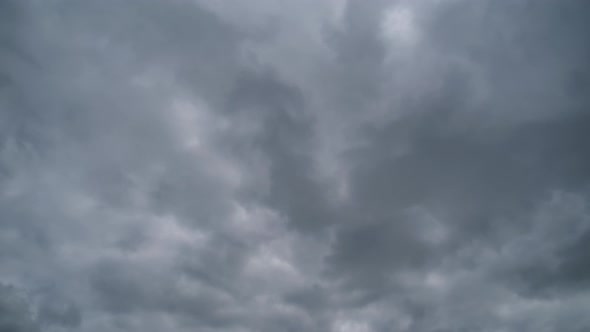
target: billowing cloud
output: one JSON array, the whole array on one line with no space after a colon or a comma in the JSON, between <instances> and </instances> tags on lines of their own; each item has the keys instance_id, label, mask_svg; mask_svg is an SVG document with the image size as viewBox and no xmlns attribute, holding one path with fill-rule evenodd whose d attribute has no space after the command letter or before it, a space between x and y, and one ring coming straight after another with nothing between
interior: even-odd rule
<instances>
[{"instance_id":1,"label":"billowing cloud","mask_svg":"<svg viewBox=\"0 0 590 332\"><path fill-rule=\"evenodd\" d=\"M590 7L585 1L400 0L256 1L130 1L0 0L0 331L241 331L428 332L473 331L587 331L590 325L585 308L589 307L590 159L585 143L590 139L590 44L587 37Z\"/></svg>"}]
</instances>

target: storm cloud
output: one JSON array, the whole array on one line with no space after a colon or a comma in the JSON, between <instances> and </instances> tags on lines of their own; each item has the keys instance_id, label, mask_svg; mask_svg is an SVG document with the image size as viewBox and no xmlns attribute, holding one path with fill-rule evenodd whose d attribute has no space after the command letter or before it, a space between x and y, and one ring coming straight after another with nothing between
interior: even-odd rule
<instances>
[{"instance_id":1,"label":"storm cloud","mask_svg":"<svg viewBox=\"0 0 590 332\"><path fill-rule=\"evenodd\" d=\"M337 332L590 331L590 151L590 3L582 0L368 0L138 1L0 0L0 332L60 331L106 332L163 331L332 331Z\"/></svg>"}]
</instances>

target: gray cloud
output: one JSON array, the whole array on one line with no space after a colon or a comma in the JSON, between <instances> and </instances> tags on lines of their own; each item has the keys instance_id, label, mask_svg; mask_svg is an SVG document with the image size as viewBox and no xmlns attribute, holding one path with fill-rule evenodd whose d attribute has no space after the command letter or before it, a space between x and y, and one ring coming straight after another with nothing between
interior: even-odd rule
<instances>
[{"instance_id":1,"label":"gray cloud","mask_svg":"<svg viewBox=\"0 0 590 332\"><path fill-rule=\"evenodd\" d=\"M588 240L590 232L588 197L590 160L585 146L589 133L590 45L587 40L589 6L583 1L396 0L386 1L250 1L247 5L204 1L29 1L0 1L0 331L365 331L586 331L590 326L585 310L589 304Z\"/></svg>"},{"instance_id":2,"label":"gray cloud","mask_svg":"<svg viewBox=\"0 0 590 332\"><path fill-rule=\"evenodd\" d=\"M23 332L34 331L39 331L39 327L33 318L25 298L19 292L15 287L4 285L0 285L0 330L5 331Z\"/></svg>"}]
</instances>

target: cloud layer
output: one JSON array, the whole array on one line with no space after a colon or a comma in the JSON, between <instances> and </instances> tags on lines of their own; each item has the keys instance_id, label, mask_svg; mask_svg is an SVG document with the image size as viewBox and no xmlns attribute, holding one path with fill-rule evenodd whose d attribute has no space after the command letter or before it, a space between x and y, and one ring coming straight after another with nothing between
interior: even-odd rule
<instances>
[{"instance_id":1,"label":"cloud layer","mask_svg":"<svg viewBox=\"0 0 590 332\"><path fill-rule=\"evenodd\" d=\"M4 0L0 2L0 331L113 331L313 331L362 332L551 331L580 332L590 329L587 309L590 305L590 156L586 144L590 139L590 4L581 0L494 1L490 0L250 1L241 3L190 0L132 1Z\"/></svg>"}]
</instances>

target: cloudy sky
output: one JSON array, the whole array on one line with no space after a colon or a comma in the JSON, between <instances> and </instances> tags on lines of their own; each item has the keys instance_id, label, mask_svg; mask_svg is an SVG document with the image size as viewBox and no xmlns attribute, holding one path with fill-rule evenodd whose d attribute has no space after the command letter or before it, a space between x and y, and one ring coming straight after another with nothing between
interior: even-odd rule
<instances>
[{"instance_id":1,"label":"cloudy sky","mask_svg":"<svg viewBox=\"0 0 590 332\"><path fill-rule=\"evenodd\" d=\"M590 330L590 100L590 1L577 0L0 0L0 332L159 332L163 331L246 332L469 332L546 331L581 332Z\"/></svg>"}]
</instances>

